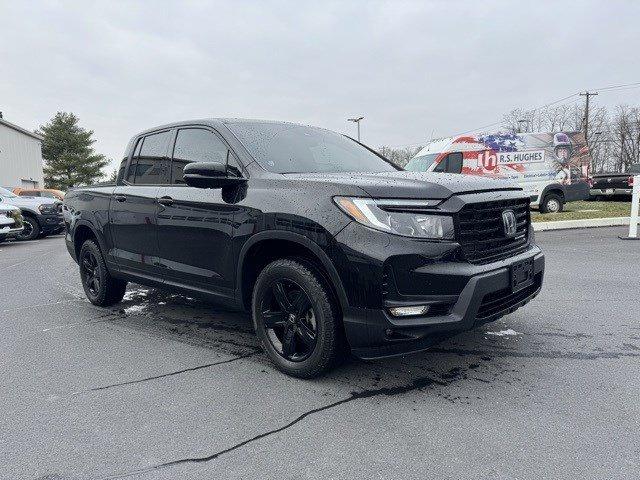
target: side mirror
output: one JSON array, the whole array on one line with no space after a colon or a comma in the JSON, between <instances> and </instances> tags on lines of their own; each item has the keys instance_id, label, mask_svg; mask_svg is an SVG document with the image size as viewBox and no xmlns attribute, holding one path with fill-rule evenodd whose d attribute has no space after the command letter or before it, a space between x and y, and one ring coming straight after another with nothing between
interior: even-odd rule
<instances>
[{"instance_id":1,"label":"side mirror","mask_svg":"<svg viewBox=\"0 0 640 480\"><path fill-rule=\"evenodd\" d=\"M183 172L183 178L186 184L193 187L202 188L221 188L225 186L236 184L245 180L239 177L229 176L225 165L219 162L195 162L185 165Z\"/></svg>"}]
</instances>

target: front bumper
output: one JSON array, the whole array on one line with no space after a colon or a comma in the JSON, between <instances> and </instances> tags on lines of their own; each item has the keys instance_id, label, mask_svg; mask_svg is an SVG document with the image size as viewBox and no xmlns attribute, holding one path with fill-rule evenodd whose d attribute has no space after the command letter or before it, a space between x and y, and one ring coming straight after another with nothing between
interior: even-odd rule
<instances>
[{"instance_id":1,"label":"front bumper","mask_svg":"<svg viewBox=\"0 0 640 480\"><path fill-rule=\"evenodd\" d=\"M460 294L454 298L450 296L429 296L420 301L417 297L403 305L432 303L436 305L450 303L450 307L444 311L442 315L414 317L393 317L386 308L378 309L350 308L345 312L344 319L345 331L354 355L364 359L370 359L404 354L423 350L456 333L471 329L477 326L494 320L514 311L528 302L540 292L544 273L544 256L538 247L534 247L523 253L491 265L484 265L488 270L470 276ZM532 284L515 292L511 288L511 265L529 259L533 260L534 279ZM464 265L444 264L440 266L440 275L454 275L464 269ZM393 301L386 303L385 307L396 306L401 302Z\"/></svg>"},{"instance_id":2,"label":"front bumper","mask_svg":"<svg viewBox=\"0 0 640 480\"><path fill-rule=\"evenodd\" d=\"M10 238L14 238L15 237L23 231L24 227L14 227L14 228L6 226L0 226L0 239Z\"/></svg>"},{"instance_id":3,"label":"front bumper","mask_svg":"<svg viewBox=\"0 0 640 480\"><path fill-rule=\"evenodd\" d=\"M632 196L632 188L594 188L590 190L590 196L606 196L625 195Z\"/></svg>"},{"instance_id":4,"label":"front bumper","mask_svg":"<svg viewBox=\"0 0 640 480\"><path fill-rule=\"evenodd\" d=\"M455 242L423 241L377 232L352 222L336 236L338 251L342 253L332 259L340 277L347 298L342 307L344 329L353 354L364 359L398 355L423 350L454 334L494 320L519 308L538 294L541 288L545 265L544 255L531 236L529 245L523 252L489 263L479 264L460 259L460 245ZM511 283L512 266L530 261L533 280L532 284L513 292ZM429 310L423 316L395 317L389 313L390 307L429 304Z\"/></svg>"}]
</instances>

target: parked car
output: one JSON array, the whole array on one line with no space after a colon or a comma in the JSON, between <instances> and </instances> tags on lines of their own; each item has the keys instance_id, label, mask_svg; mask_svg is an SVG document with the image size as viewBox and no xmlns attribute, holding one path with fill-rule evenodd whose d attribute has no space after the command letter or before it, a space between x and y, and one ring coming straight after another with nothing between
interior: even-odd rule
<instances>
[{"instance_id":1,"label":"parked car","mask_svg":"<svg viewBox=\"0 0 640 480\"><path fill-rule=\"evenodd\" d=\"M13 188L13 193L19 196L45 197L55 199L61 201L64 199L65 194L63 191L55 189L39 189L35 188L27 189L19 187Z\"/></svg>"},{"instance_id":2,"label":"parked car","mask_svg":"<svg viewBox=\"0 0 640 480\"><path fill-rule=\"evenodd\" d=\"M61 233L64 229L64 223L62 215L62 202L48 198L24 197L18 196L6 189L0 187L0 202L16 206L21 209L24 222L24 230L16 237L21 240L31 240L41 236Z\"/></svg>"},{"instance_id":3,"label":"parked car","mask_svg":"<svg viewBox=\"0 0 640 480\"><path fill-rule=\"evenodd\" d=\"M324 129L282 122L217 119L172 124L142 132L129 142L114 185L76 188L68 192L64 201L67 250L76 261L86 296L94 305L109 306L122 300L128 281L185 293L251 311L256 333L271 360L285 373L303 378L318 375L337 363L348 347L354 355L367 359L397 355L422 350L450 335L496 319L520 307L537 295L543 281L544 255L534 241L530 220L529 197L518 186L482 177L406 172L355 140Z\"/></svg>"},{"instance_id":4,"label":"parked car","mask_svg":"<svg viewBox=\"0 0 640 480\"><path fill-rule=\"evenodd\" d=\"M623 173L606 172L593 175L593 184L590 190L590 196L594 199L600 199L604 197L622 196L629 197L632 195L633 183L633 177L640 174L640 163L631 164L627 172Z\"/></svg>"},{"instance_id":5,"label":"parked car","mask_svg":"<svg viewBox=\"0 0 640 480\"><path fill-rule=\"evenodd\" d=\"M23 220L21 212L19 208L15 206L7 204L3 203L0 203L0 243L10 238L14 238L23 231Z\"/></svg>"},{"instance_id":6,"label":"parked car","mask_svg":"<svg viewBox=\"0 0 640 480\"><path fill-rule=\"evenodd\" d=\"M562 211L566 202L589 199L589 190L591 157L582 132L552 132L548 133L500 133L451 137L431 142L406 164L406 170L442 172L503 178L511 182L517 182L530 197L532 207L538 207L541 213Z\"/></svg>"}]
</instances>

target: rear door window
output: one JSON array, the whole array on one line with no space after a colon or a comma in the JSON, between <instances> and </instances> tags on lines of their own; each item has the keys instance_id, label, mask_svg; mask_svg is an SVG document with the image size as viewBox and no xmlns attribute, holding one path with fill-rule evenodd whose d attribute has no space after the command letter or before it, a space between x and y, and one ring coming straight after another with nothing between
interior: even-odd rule
<instances>
[{"instance_id":1,"label":"rear door window","mask_svg":"<svg viewBox=\"0 0 640 480\"><path fill-rule=\"evenodd\" d=\"M167 151L171 135L171 131L167 131L145 136L138 156L133 158L131 167L135 158L134 184L139 185L157 185L168 184L170 179L169 170L169 161L167 155ZM131 175L131 168L130 166L129 178Z\"/></svg>"}]
</instances>

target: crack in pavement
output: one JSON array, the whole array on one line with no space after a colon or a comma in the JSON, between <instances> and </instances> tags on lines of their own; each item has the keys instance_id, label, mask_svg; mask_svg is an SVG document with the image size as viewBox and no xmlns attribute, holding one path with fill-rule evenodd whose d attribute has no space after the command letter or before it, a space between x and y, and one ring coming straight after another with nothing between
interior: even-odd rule
<instances>
[{"instance_id":1,"label":"crack in pavement","mask_svg":"<svg viewBox=\"0 0 640 480\"><path fill-rule=\"evenodd\" d=\"M112 384L80 391L73 392L68 396L73 396L91 392L100 391L112 388L129 385L136 384L168 377L212 367L214 366L231 363L257 354L253 352L243 355L221 361L184 369L172 372L149 377L141 379Z\"/></svg>"},{"instance_id":2,"label":"crack in pavement","mask_svg":"<svg viewBox=\"0 0 640 480\"><path fill-rule=\"evenodd\" d=\"M350 396L334 402L305 412L283 426L262 433L207 456L186 458L170 461L120 474L102 477L96 480L112 480L126 478L180 465L206 463L262 439L289 429L309 416L349 403L356 400L381 396L394 396L414 391L420 391L425 388L433 386L446 386L463 377L468 368L455 367L439 376L444 380L439 380L429 376L421 377L413 380L410 384L393 387L384 387L351 392Z\"/></svg>"}]
</instances>

